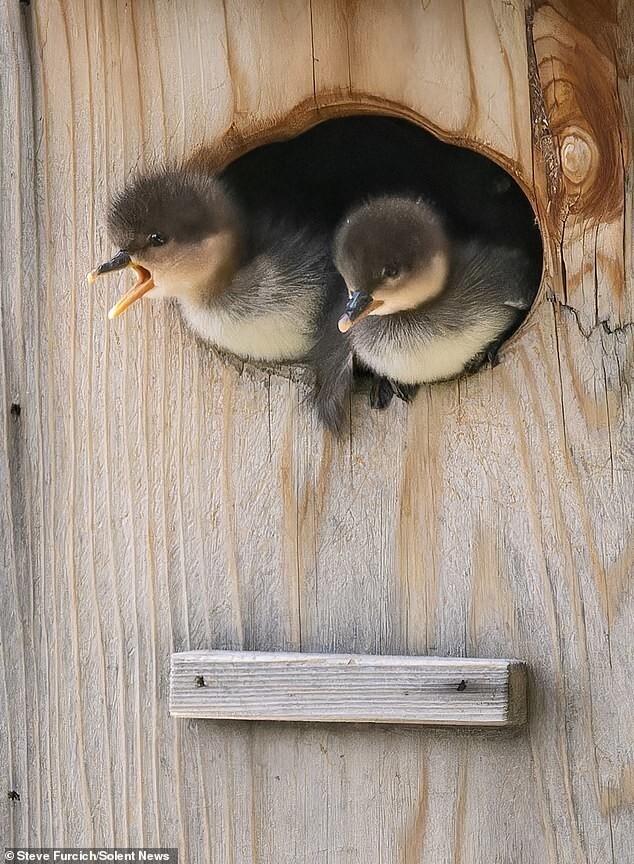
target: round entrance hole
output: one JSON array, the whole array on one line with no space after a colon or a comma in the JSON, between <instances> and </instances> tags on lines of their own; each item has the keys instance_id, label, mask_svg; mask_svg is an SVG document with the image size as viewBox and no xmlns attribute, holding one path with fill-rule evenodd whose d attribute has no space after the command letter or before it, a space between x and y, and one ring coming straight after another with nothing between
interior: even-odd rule
<instances>
[{"instance_id":1,"label":"round entrance hole","mask_svg":"<svg viewBox=\"0 0 634 864\"><path fill-rule=\"evenodd\" d=\"M359 115L325 120L293 138L256 147L227 165L222 174L245 207L255 213L268 210L311 224L318 230L333 233L349 209L371 197L389 194L420 196L434 206L440 214L451 237L518 249L526 256L535 297L541 280L543 254L541 237L530 202L517 182L504 168L485 156L470 149L447 143L411 121L389 116Z\"/></svg>"}]
</instances>

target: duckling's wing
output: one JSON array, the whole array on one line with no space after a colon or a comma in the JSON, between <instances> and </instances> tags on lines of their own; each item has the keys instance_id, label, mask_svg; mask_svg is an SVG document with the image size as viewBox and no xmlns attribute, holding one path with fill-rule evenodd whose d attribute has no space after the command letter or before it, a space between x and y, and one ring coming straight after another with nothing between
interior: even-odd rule
<instances>
[{"instance_id":1,"label":"duckling's wing","mask_svg":"<svg viewBox=\"0 0 634 864\"><path fill-rule=\"evenodd\" d=\"M533 259L523 249L504 247L492 247L492 257L497 258L497 268L499 281L506 284L506 296L503 302L506 306L524 313L530 308L536 296L541 276L541 269L540 262Z\"/></svg>"},{"instance_id":2,"label":"duckling's wing","mask_svg":"<svg viewBox=\"0 0 634 864\"><path fill-rule=\"evenodd\" d=\"M525 311L530 308L536 293L539 281L535 266L523 250L516 248L483 244L475 241L456 247L456 266L452 283L453 302L457 300L462 308L471 308L474 313L479 309L503 306Z\"/></svg>"},{"instance_id":3,"label":"duckling's wing","mask_svg":"<svg viewBox=\"0 0 634 864\"><path fill-rule=\"evenodd\" d=\"M528 297L520 297L512 299L504 300L504 305L520 310L526 310L530 307L531 303Z\"/></svg>"}]
</instances>

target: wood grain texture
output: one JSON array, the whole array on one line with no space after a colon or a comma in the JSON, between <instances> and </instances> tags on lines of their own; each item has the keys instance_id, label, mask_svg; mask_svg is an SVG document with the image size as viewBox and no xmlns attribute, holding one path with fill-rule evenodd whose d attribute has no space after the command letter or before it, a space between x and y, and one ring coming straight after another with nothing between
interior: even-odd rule
<instances>
[{"instance_id":1,"label":"wood grain texture","mask_svg":"<svg viewBox=\"0 0 634 864\"><path fill-rule=\"evenodd\" d=\"M22 4L9 0L0 5L0 311L0 586L0 771L20 802L0 797L0 834L11 845L177 845L188 862L326 862L622 864L634 858L632 679L634 456L632 220L633 12L626 1L536 4L528 50L522 0L396 2L193 0L71 0ZM376 414L355 398L349 439L336 443L317 429L305 405L302 385L281 374L222 363L193 338L169 306L140 304L113 326L105 312L122 287L109 281L87 289L83 274L110 251L104 230L106 199L136 165L185 156L199 144L242 143L252 135L279 136L351 107L401 111L445 135L496 154L530 190L547 233L544 287L528 322L504 350L500 366L464 381L423 388L414 405ZM207 649L521 657L530 667L529 723L521 733L370 726L175 721L168 715L168 666L172 651ZM591 136L590 154L616 153L621 162L584 177L610 177L620 195L581 197L574 179L585 163L574 140L563 180L559 105L566 103L576 127ZM561 98L586 77L586 56L595 76L582 98ZM551 197L545 163L551 152L559 193ZM609 123L587 106L609 96Z\"/></svg>"},{"instance_id":2,"label":"wood grain texture","mask_svg":"<svg viewBox=\"0 0 634 864\"><path fill-rule=\"evenodd\" d=\"M172 654L171 662L169 708L172 716L191 718L325 722L350 722L445 725L456 726L504 726L522 723L526 718L526 675L522 664L509 660L274 652L197 651Z\"/></svg>"}]
</instances>

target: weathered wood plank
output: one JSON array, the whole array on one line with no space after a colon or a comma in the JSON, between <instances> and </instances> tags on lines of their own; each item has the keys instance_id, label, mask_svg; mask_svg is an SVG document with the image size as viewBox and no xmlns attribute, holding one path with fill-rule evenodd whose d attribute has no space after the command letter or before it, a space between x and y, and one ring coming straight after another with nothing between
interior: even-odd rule
<instances>
[{"instance_id":1,"label":"weathered wood plank","mask_svg":"<svg viewBox=\"0 0 634 864\"><path fill-rule=\"evenodd\" d=\"M634 457L632 219L633 5L620 0L615 24L582 27L584 51L570 50L581 10L606 15L616 4L600 1L536 3L538 84L555 125L577 62L592 54L593 83L579 109L600 93L628 108L617 178L622 200L603 228L601 208L586 213L569 180L563 203L549 201L540 147L531 148L523 0L363 3L327 0L255 3L151 0L17 4L0 4L1 183L0 212L0 533L0 771L21 801L0 801L0 835L17 844L177 845L188 862L350 864L378 859L405 864L494 861L554 864L621 864L634 858L631 622L634 615ZM105 253L105 201L134 167L165 156L181 158L197 145L300 126L348 107L394 109L401 109L450 137L495 151L533 188L547 236L545 285L530 319L504 351L501 365L463 382L424 388L414 405L377 414L356 398L349 440L335 443L314 426L299 385L282 376L224 365L192 337L169 306L141 304L114 327L104 315L121 286L103 283L88 291L82 277ZM530 724L519 732L373 726L172 721L167 712L169 655L212 646L230 649L522 657L531 669ZM572 66L556 64L562 46Z\"/></svg>"},{"instance_id":2,"label":"weathered wood plank","mask_svg":"<svg viewBox=\"0 0 634 864\"><path fill-rule=\"evenodd\" d=\"M172 716L190 718L340 722L397 723L472 726L502 726L520 724L526 719L526 680L523 665L513 660L329 654L209 651L176 653L172 655L169 705Z\"/></svg>"}]
</instances>

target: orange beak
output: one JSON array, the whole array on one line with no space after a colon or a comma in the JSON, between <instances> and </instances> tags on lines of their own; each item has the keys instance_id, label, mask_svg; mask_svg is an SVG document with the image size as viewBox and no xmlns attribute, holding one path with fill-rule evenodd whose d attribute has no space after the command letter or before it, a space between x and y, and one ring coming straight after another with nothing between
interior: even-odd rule
<instances>
[{"instance_id":1,"label":"orange beak","mask_svg":"<svg viewBox=\"0 0 634 864\"><path fill-rule=\"evenodd\" d=\"M154 287L154 282L150 271L138 264L131 265L137 274L137 281L117 302L108 312L108 318L111 320L123 313L126 309Z\"/></svg>"},{"instance_id":2,"label":"orange beak","mask_svg":"<svg viewBox=\"0 0 634 864\"><path fill-rule=\"evenodd\" d=\"M88 281L92 284L100 275L129 267L133 267L137 274L137 281L119 300L109 311L108 318L113 319L122 313L131 305L154 287L152 274L145 268L138 264L133 262L127 252L120 250L111 260L94 269L88 276Z\"/></svg>"}]
</instances>

